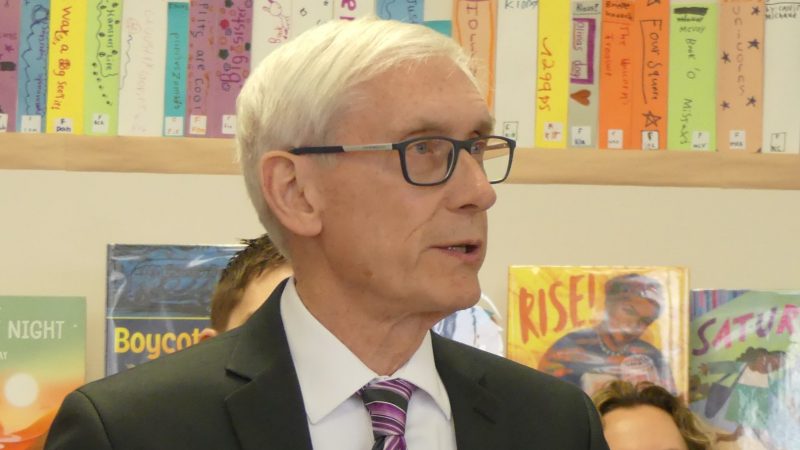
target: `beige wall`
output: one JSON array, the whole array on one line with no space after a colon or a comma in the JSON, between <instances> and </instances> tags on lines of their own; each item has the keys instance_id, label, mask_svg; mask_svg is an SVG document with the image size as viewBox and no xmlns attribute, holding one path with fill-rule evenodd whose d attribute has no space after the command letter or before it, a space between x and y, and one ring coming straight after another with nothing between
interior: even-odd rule
<instances>
[{"instance_id":1,"label":"beige wall","mask_svg":"<svg viewBox=\"0 0 800 450\"><path fill-rule=\"evenodd\" d=\"M603 264L682 265L689 267L692 288L800 288L800 191L759 191L673 188L505 185L498 187L498 202L490 213L490 249L481 276L482 286L504 313L508 264ZM234 243L238 239L262 233L239 176L166 175L0 170L0 295L78 295L88 297L88 375L91 380L103 375L105 280L105 252L107 243L160 244Z\"/></svg>"}]
</instances>

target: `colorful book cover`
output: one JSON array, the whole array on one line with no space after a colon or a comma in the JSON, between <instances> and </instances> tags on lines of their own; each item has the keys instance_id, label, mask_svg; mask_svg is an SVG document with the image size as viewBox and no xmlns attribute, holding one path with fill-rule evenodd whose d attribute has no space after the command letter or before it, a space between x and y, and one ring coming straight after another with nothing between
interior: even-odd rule
<instances>
[{"instance_id":1,"label":"colorful book cover","mask_svg":"<svg viewBox=\"0 0 800 450\"><path fill-rule=\"evenodd\" d=\"M186 94L188 61L189 13L190 4L188 0L173 0L167 4L167 33L165 83L164 114L164 125L163 132L164 136L184 136L184 118L186 111Z\"/></svg>"},{"instance_id":2,"label":"colorful book cover","mask_svg":"<svg viewBox=\"0 0 800 450\"><path fill-rule=\"evenodd\" d=\"M570 4L567 0L540 0L538 19L538 65L536 73L537 86L536 97L535 135L536 147L545 148L565 148L567 143L568 97L569 82Z\"/></svg>"},{"instance_id":3,"label":"colorful book cover","mask_svg":"<svg viewBox=\"0 0 800 450\"><path fill-rule=\"evenodd\" d=\"M738 151L756 153L760 150L762 140L764 51L764 0L722 0L719 9L719 46L717 64L717 146L719 151Z\"/></svg>"},{"instance_id":4,"label":"colorful book cover","mask_svg":"<svg viewBox=\"0 0 800 450\"><path fill-rule=\"evenodd\" d=\"M495 80L495 53L497 5L497 0L454 0L453 5L453 38L465 49L472 59L472 65L471 69L475 76L491 110L493 109Z\"/></svg>"},{"instance_id":5,"label":"colorful book cover","mask_svg":"<svg viewBox=\"0 0 800 450\"><path fill-rule=\"evenodd\" d=\"M250 71L251 62L250 43L252 32L252 2L248 0L226 0L225 6L218 6L221 16L213 33L214 45L213 43L208 105L207 135L211 137L232 137L236 132L236 99Z\"/></svg>"},{"instance_id":6,"label":"colorful book cover","mask_svg":"<svg viewBox=\"0 0 800 450\"><path fill-rule=\"evenodd\" d=\"M642 58L636 57L636 74L633 92L632 125L632 144L634 148L646 150L665 150L667 139L669 48L669 33L670 13L669 2L655 2L648 0L635 0L635 28L633 36L634 52Z\"/></svg>"},{"instance_id":7,"label":"colorful book cover","mask_svg":"<svg viewBox=\"0 0 800 450\"><path fill-rule=\"evenodd\" d=\"M673 0L671 6L669 79L668 149L675 150L716 151L716 133L717 47L718 35L717 30L718 12L717 3L713 1L683 1Z\"/></svg>"},{"instance_id":8,"label":"colorful book cover","mask_svg":"<svg viewBox=\"0 0 800 450\"><path fill-rule=\"evenodd\" d=\"M729 442L742 449L796 449L800 438L800 430L797 425L800 412L800 349L796 335L800 329L800 291L700 290L691 292L692 312L690 347L690 408L714 428L715 440Z\"/></svg>"},{"instance_id":9,"label":"colorful book cover","mask_svg":"<svg viewBox=\"0 0 800 450\"><path fill-rule=\"evenodd\" d=\"M46 131L50 133L64 133L83 134L83 114L86 49L86 33L88 6L84 0L51 0L51 7L49 37L50 42L48 59Z\"/></svg>"},{"instance_id":10,"label":"colorful book cover","mask_svg":"<svg viewBox=\"0 0 800 450\"><path fill-rule=\"evenodd\" d=\"M231 258L243 246L139 245L124 245L117 244L108 246L106 370L106 376L198 343L200 331L207 326L210 312L210 299L221 272Z\"/></svg>"},{"instance_id":11,"label":"colorful book cover","mask_svg":"<svg viewBox=\"0 0 800 450\"><path fill-rule=\"evenodd\" d=\"M633 0L625 0L616 2L606 2L603 9L601 51L599 123L599 147L606 149L633 149L632 123L634 86L637 79L635 69L640 56L635 53L634 44L635 22L634 24L635 5Z\"/></svg>"},{"instance_id":12,"label":"colorful book cover","mask_svg":"<svg viewBox=\"0 0 800 450\"><path fill-rule=\"evenodd\" d=\"M538 6L537 2L501 2L498 6L497 34L495 104L494 112L496 133L517 141L517 148L532 148L535 144L534 133L536 113L536 94L537 52Z\"/></svg>"},{"instance_id":13,"label":"colorful book cover","mask_svg":"<svg viewBox=\"0 0 800 450\"><path fill-rule=\"evenodd\" d=\"M289 40L291 25L292 0L255 0L253 7L253 21L251 45L251 72L267 56L278 47ZM341 13L337 17L344 19L351 17L355 17L367 8L363 6L363 1L343 2L337 9ZM338 1L334 6L339 5Z\"/></svg>"},{"instance_id":14,"label":"colorful book cover","mask_svg":"<svg viewBox=\"0 0 800 450\"><path fill-rule=\"evenodd\" d=\"M677 267L545 266L511 266L509 272L508 339L508 358L566 380L579 386L590 395L612 380L621 379L632 382L649 381L660 385L677 394L687 393L688 341L688 286L686 269Z\"/></svg>"},{"instance_id":15,"label":"colorful book cover","mask_svg":"<svg viewBox=\"0 0 800 450\"><path fill-rule=\"evenodd\" d=\"M20 1L4 2L0 4L0 132L15 131L17 118L18 67L20 40Z\"/></svg>"},{"instance_id":16,"label":"colorful book cover","mask_svg":"<svg viewBox=\"0 0 800 450\"><path fill-rule=\"evenodd\" d=\"M425 0L419 0L410 2L391 0L376 0L376 5L375 7L378 17L389 20L396 20L411 23L422 23L424 19Z\"/></svg>"},{"instance_id":17,"label":"colorful book cover","mask_svg":"<svg viewBox=\"0 0 800 450\"><path fill-rule=\"evenodd\" d=\"M341 0L334 2L334 13L333 18L341 20L351 20L376 14L376 4L374 0Z\"/></svg>"},{"instance_id":18,"label":"colorful book cover","mask_svg":"<svg viewBox=\"0 0 800 450\"><path fill-rule=\"evenodd\" d=\"M445 35L451 37L453 36L452 31L453 8L451 2L428 1L424 3L423 20L424 25Z\"/></svg>"},{"instance_id":19,"label":"colorful book cover","mask_svg":"<svg viewBox=\"0 0 800 450\"><path fill-rule=\"evenodd\" d=\"M292 20L290 31L290 39L317 25L327 22L333 18L333 3L329 0L291 0L292 10L291 16Z\"/></svg>"},{"instance_id":20,"label":"colorful book cover","mask_svg":"<svg viewBox=\"0 0 800 450\"><path fill-rule=\"evenodd\" d=\"M21 30L18 68L17 115L17 128L18 132L39 133L44 132L45 126L47 95L47 72L49 41L50 0L23 0L20 21Z\"/></svg>"},{"instance_id":21,"label":"colorful book cover","mask_svg":"<svg viewBox=\"0 0 800 450\"><path fill-rule=\"evenodd\" d=\"M167 3L163 0L136 0L123 3L122 43L120 69L118 134L137 136L162 136L164 110L164 82L166 63L167 21Z\"/></svg>"},{"instance_id":22,"label":"colorful book cover","mask_svg":"<svg viewBox=\"0 0 800 450\"><path fill-rule=\"evenodd\" d=\"M215 24L221 19L218 8L212 8L212 0L191 0L190 6L189 39L189 50L187 72L187 90L185 123L187 127L186 134L193 137L206 136L208 129L207 122L209 90L211 79L211 69L213 62L213 49ZM276 8L274 12L280 12L280 8Z\"/></svg>"},{"instance_id":23,"label":"colorful book cover","mask_svg":"<svg viewBox=\"0 0 800 450\"><path fill-rule=\"evenodd\" d=\"M121 36L122 3L118 0L89 0L88 5L85 87L84 120L84 133L92 135L113 135L117 133Z\"/></svg>"},{"instance_id":24,"label":"colorful book cover","mask_svg":"<svg viewBox=\"0 0 800 450\"><path fill-rule=\"evenodd\" d=\"M568 147L597 147L599 101L599 68L600 36L602 13L602 3L598 1L573 0L571 4L572 26L570 49L568 120Z\"/></svg>"},{"instance_id":25,"label":"colorful book cover","mask_svg":"<svg viewBox=\"0 0 800 450\"><path fill-rule=\"evenodd\" d=\"M29 297L1 296L0 301L0 384L4 387L0 408L0 447L11 450L31 450L43 448L47 432L65 396L85 382L86 305L84 297Z\"/></svg>"},{"instance_id":26,"label":"colorful book cover","mask_svg":"<svg viewBox=\"0 0 800 450\"><path fill-rule=\"evenodd\" d=\"M800 47L800 0L766 0L764 66L764 106L762 151L766 153L800 153L800 84L797 80L800 69L800 58L796 56Z\"/></svg>"}]
</instances>

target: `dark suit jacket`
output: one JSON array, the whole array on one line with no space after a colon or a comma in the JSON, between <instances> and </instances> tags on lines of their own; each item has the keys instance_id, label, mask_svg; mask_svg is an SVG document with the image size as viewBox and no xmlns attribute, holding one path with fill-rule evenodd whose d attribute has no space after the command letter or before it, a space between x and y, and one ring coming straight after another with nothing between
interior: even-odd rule
<instances>
[{"instance_id":1,"label":"dark suit jacket","mask_svg":"<svg viewBox=\"0 0 800 450\"><path fill-rule=\"evenodd\" d=\"M198 345L85 386L67 396L51 428L46 450L127 449L252 449L311 450L306 413L280 314L281 285L244 326ZM434 335L432 341L436 366L448 393L454 416L458 450L518 449L575 450L581 449L607 450L597 414L588 398L574 386L502 358Z\"/></svg>"}]
</instances>

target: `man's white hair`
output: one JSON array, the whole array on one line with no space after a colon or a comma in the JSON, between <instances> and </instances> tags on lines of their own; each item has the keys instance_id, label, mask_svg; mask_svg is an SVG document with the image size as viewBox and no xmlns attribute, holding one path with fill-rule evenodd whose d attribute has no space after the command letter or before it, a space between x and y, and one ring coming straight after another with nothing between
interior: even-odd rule
<instances>
[{"instance_id":1,"label":"man's white hair","mask_svg":"<svg viewBox=\"0 0 800 450\"><path fill-rule=\"evenodd\" d=\"M273 215L262 195L261 186L260 160L265 153L272 150L287 150L294 147L333 144L325 141L335 125L332 119L337 112L358 100L349 95L354 87L390 69L412 62L421 62L434 57L447 57L479 87L469 68L470 58L454 40L424 26L373 18L365 18L352 21L330 21L304 33L274 51L260 63L247 80L237 99L237 150L248 192L260 219L277 247L288 257L283 227Z\"/></svg>"}]
</instances>

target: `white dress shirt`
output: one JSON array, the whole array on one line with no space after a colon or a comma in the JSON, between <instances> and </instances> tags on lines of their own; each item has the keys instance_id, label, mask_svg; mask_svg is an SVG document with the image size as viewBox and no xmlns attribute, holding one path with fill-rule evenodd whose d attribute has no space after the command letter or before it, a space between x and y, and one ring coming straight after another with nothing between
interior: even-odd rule
<instances>
[{"instance_id":1,"label":"white dress shirt","mask_svg":"<svg viewBox=\"0 0 800 450\"><path fill-rule=\"evenodd\" d=\"M314 450L370 450L374 442L370 417L361 399L356 393L362 386L375 379L402 378L418 386L410 400L407 414L406 437L408 450L456 450L455 432L450 404L447 393L435 367L430 335L426 335L421 345L406 364L389 377L381 377L371 370L309 312L299 298L292 278L282 293L280 310L304 402L312 444Z\"/></svg>"}]
</instances>

